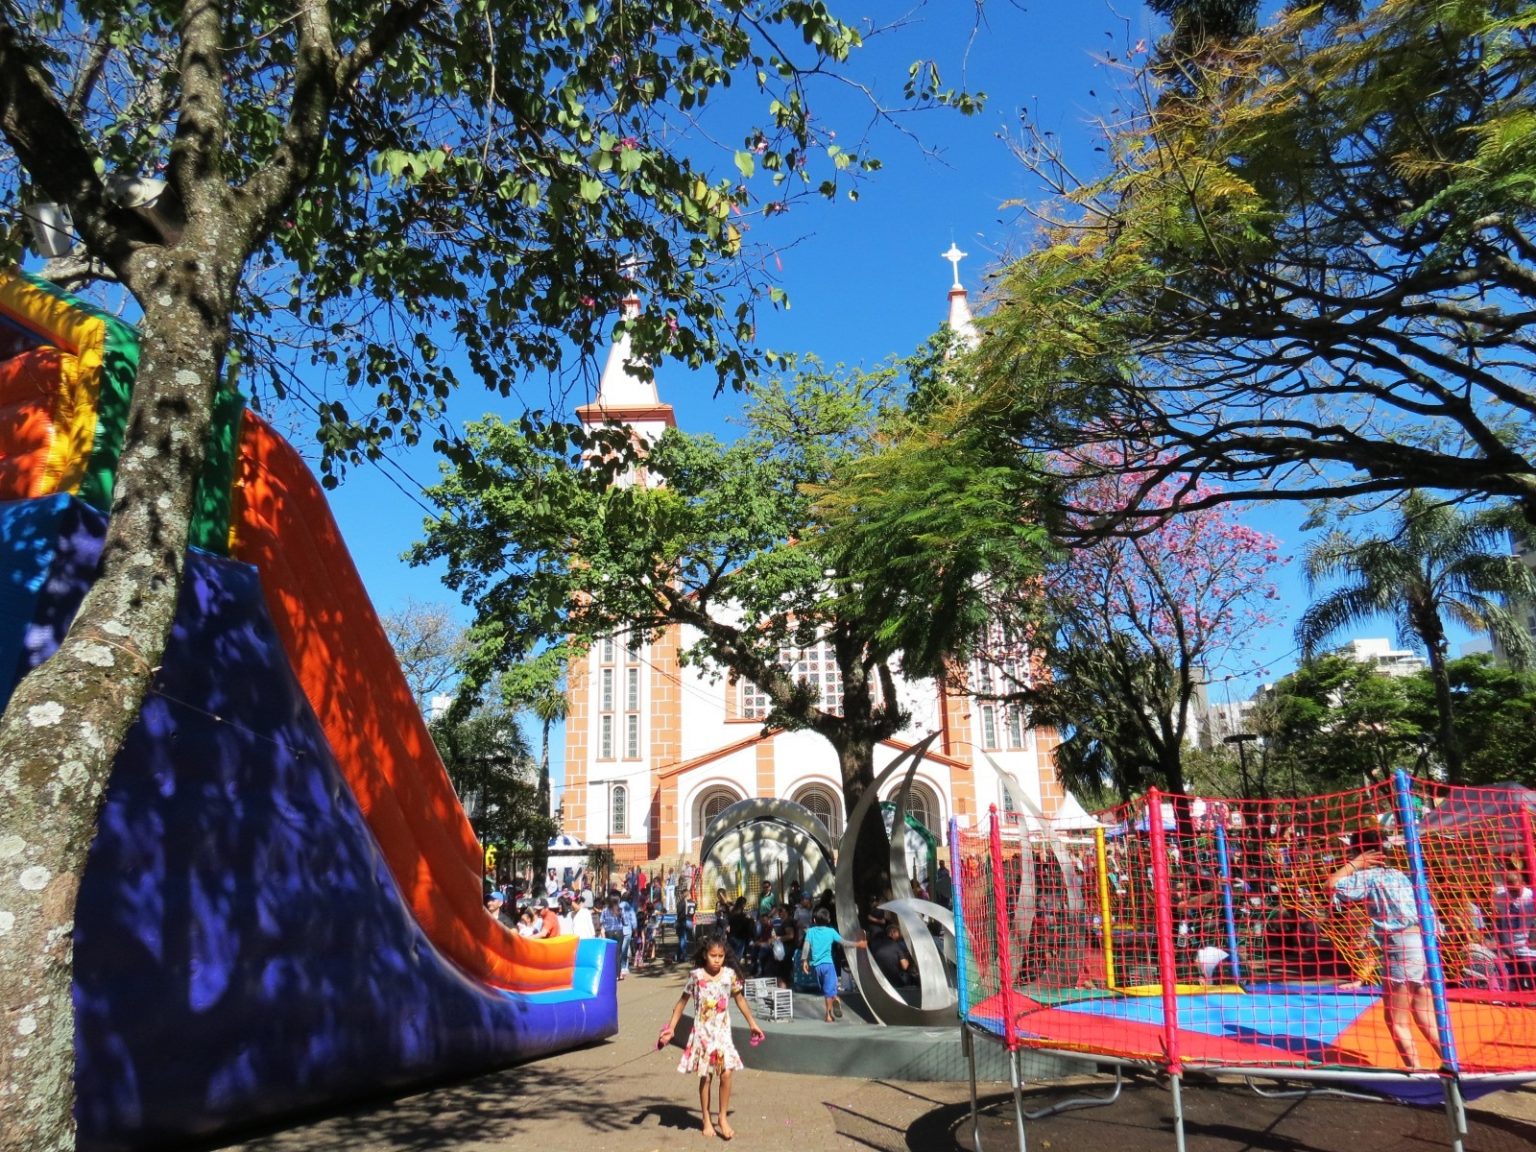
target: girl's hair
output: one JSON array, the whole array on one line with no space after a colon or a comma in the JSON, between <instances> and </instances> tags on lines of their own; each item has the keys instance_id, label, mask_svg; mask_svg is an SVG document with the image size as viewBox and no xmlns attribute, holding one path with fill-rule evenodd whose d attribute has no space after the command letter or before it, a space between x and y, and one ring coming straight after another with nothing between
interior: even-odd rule
<instances>
[{"instance_id":1,"label":"girl's hair","mask_svg":"<svg viewBox=\"0 0 1536 1152\"><path fill-rule=\"evenodd\" d=\"M1384 838L1379 828L1373 827L1367 827L1356 832L1352 838L1351 851L1356 855L1366 852L1381 852L1385 847Z\"/></svg>"},{"instance_id":2,"label":"girl's hair","mask_svg":"<svg viewBox=\"0 0 1536 1152\"><path fill-rule=\"evenodd\" d=\"M716 931L696 939L695 947L691 961L693 967L700 968L705 967L705 957L711 951L717 948L721 949L725 955L724 967L739 971L739 962L735 950L728 937Z\"/></svg>"}]
</instances>

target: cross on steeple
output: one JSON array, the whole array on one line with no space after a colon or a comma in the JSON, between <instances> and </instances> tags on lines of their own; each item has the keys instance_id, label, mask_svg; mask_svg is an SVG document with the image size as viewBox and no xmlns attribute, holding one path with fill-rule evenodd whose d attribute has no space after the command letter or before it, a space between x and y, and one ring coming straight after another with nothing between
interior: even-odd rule
<instances>
[{"instance_id":1,"label":"cross on steeple","mask_svg":"<svg viewBox=\"0 0 1536 1152\"><path fill-rule=\"evenodd\" d=\"M968 255L959 249L952 239L951 247L940 257L952 263L954 275L954 288L962 288L959 276L959 262Z\"/></svg>"}]
</instances>

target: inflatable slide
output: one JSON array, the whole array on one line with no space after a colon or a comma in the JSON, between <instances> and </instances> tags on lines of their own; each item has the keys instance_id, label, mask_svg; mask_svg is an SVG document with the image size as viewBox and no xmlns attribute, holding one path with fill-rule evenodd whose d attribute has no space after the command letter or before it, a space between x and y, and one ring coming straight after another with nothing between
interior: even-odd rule
<instances>
[{"instance_id":1,"label":"inflatable slide","mask_svg":"<svg viewBox=\"0 0 1536 1152\"><path fill-rule=\"evenodd\" d=\"M232 396L220 403L172 637L139 720L115 766L80 892L74 950L79 1147L94 1149L148 1148L364 1096L480 1071L612 1036L617 1026L615 953L607 941L519 939L482 910L481 852L317 484L293 448ZM0 705L23 674L55 651L94 575L137 360L134 331L42 282L0 270Z\"/></svg>"}]
</instances>

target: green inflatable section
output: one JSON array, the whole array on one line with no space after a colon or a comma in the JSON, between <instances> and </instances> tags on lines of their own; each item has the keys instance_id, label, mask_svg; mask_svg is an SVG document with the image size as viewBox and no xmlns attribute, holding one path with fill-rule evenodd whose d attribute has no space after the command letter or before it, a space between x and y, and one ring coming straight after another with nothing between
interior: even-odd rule
<instances>
[{"instance_id":1,"label":"green inflatable section","mask_svg":"<svg viewBox=\"0 0 1536 1152\"><path fill-rule=\"evenodd\" d=\"M105 327L103 361L97 407L97 420L90 457L78 493L81 500L100 511L108 512L140 357L138 334L133 327L46 280L24 272L20 274L35 288L102 322ZM234 466L245 400L236 389L225 383L216 398L207 454L196 490L189 542L193 547L227 556Z\"/></svg>"}]
</instances>

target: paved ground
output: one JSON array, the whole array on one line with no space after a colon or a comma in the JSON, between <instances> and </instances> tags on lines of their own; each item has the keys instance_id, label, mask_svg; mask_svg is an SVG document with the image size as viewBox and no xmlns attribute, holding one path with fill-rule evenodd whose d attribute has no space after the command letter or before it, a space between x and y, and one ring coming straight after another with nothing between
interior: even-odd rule
<instances>
[{"instance_id":1,"label":"paved ground","mask_svg":"<svg viewBox=\"0 0 1536 1152\"><path fill-rule=\"evenodd\" d=\"M695 1081L675 1073L678 1049L654 1050L655 1037L682 988L683 970L636 972L619 985L621 1032L609 1042L423 1092L221 1146L231 1152L425 1152L521 1149L530 1152L653 1152L723 1146L699 1134ZM911 1084L805 1076L754 1070L746 1050L747 1070L736 1075L732 1119L737 1132L732 1148L789 1152L871 1149L877 1152L973 1152L966 1084ZM1446 1147L1443 1112L1341 1100L1263 1101L1239 1086L1187 1089L1185 1099L1190 1152L1391 1152ZM1173 1152L1167 1092L1148 1081L1133 1084L1115 1107L1075 1112L1030 1124L1030 1152L1105 1148L1121 1152ZM1492 1096L1477 1106L1467 1152L1526 1152L1536 1146L1536 1089ZM1009 1152L1016 1147L1006 1092L998 1085L983 1086L982 1152Z\"/></svg>"}]
</instances>

